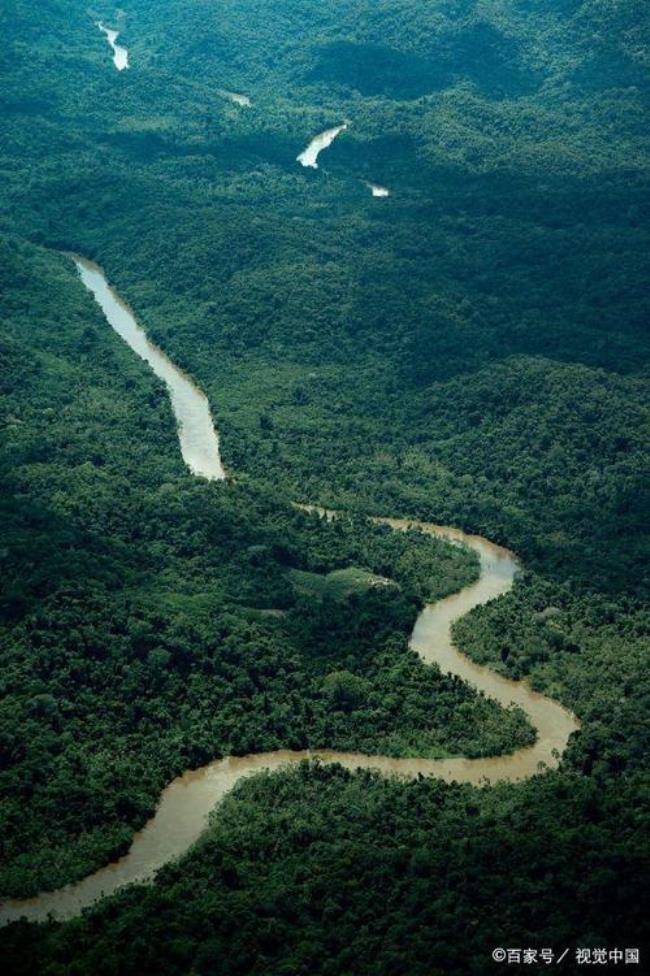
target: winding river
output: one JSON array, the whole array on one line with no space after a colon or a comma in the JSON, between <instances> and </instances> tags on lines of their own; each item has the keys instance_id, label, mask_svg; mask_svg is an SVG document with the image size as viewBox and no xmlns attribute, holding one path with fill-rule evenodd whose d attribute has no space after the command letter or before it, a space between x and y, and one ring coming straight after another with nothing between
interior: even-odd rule
<instances>
[{"instance_id":1,"label":"winding river","mask_svg":"<svg viewBox=\"0 0 650 976\"><path fill-rule=\"evenodd\" d=\"M560 704L532 690L525 681L515 682L471 661L452 645L451 624L472 609L510 590L519 565L513 553L482 538L450 527L404 519L374 518L398 531L414 526L424 532L470 547L480 559L480 579L455 594L423 608L415 624L410 643L423 660L457 676L507 707L513 702L524 710L538 733L534 744L509 755L475 759L459 757L437 760L414 758L397 759L385 756L320 750L314 752L281 750L269 753L225 758L179 776L163 790L154 816L135 837L126 855L77 883L29 899L9 901L0 906L0 925L23 917L29 920L66 919L79 914L84 908L129 883L150 881L158 868L185 853L204 831L210 811L243 777L265 770L272 770L316 756L325 762L336 762L351 770L364 768L411 778L423 775L481 785L488 781L518 781L557 764L571 734L580 728L577 718ZM184 460L192 472L209 479L224 479L226 475L219 455L219 443L205 395L148 339L129 308L109 286L100 267L82 258L73 257L83 284L91 291L111 326L168 386L178 423L180 444ZM336 513L306 504L298 507L335 519Z\"/></svg>"},{"instance_id":2,"label":"winding river","mask_svg":"<svg viewBox=\"0 0 650 976\"><path fill-rule=\"evenodd\" d=\"M128 58L128 50L124 47L116 43L119 33L118 31L105 27L101 22L97 22L97 26L104 34L113 52L113 62L117 71L123 71L129 67Z\"/></svg>"}]
</instances>

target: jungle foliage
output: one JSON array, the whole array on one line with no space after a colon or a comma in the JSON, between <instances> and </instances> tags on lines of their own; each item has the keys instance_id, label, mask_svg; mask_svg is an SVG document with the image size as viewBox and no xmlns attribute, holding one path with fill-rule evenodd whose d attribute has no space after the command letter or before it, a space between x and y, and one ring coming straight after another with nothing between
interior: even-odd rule
<instances>
[{"instance_id":1,"label":"jungle foliage","mask_svg":"<svg viewBox=\"0 0 650 976\"><path fill-rule=\"evenodd\" d=\"M483 789L425 781L407 784L315 766L250 781L229 798L200 847L146 888L127 891L66 926L14 926L0 934L3 959L19 974L384 974L484 976L493 945L641 945L647 938L649 693L648 682L650 190L650 14L644 0L167 0L130 0L121 13L105 2L13 0L2 9L0 234L2 404L1 742L3 893L24 894L82 876L122 849L151 812L161 787L180 771L228 752L320 745L405 755L490 754L530 741L528 723L418 662L406 643L418 606L471 580L477 569L467 553L367 524L363 513L409 515L456 524L514 547L528 569L512 593L457 623L457 639L471 655L573 707L583 723L558 772L520 784ZM146 329L205 389L218 422L232 485L198 483L183 469L166 392L109 330L59 251L76 251L99 261ZM346 119L351 123L309 172L295 158L314 133ZM118 26L132 66L118 74L95 19ZM332 525L291 508L290 500L317 502L354 513ZM366 180L389 187L388 199L372 198ZM250 109L231 103L227 91L250 95Z\"/></svg>"},{"instance_id":2,"label":"jungle foliage","mask_svg":"<svg viewBox=\"0 0 650 976\"><path fill-rule=\"evenodd\" d=\"M396 533L358 517L329 523L253 486L198 483L182 467L167 395L105 322L76 276L71 260L7 241L1 253L6 290L3 332L8 368L3 372L5 416L2 577L3 703L2 707L3 887L7 894L31 893L81 876L127 846L132 832L151 814L161 789L174 775L224 754L326 746L406 755L489 754L530 742L533 731L520 713L504 711L458 682L426 668L405 643L421 602L455 591L477 574L472 554L418 533ZM373 585L386 577L395 585Z\"/></svg>"}]
</instances>

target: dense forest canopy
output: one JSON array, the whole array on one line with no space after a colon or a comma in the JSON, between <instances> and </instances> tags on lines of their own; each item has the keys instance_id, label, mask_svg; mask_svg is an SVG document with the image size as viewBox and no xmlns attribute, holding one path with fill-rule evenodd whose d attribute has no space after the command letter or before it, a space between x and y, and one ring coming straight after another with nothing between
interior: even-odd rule
<instances>
[{"instance_id":1,"label":"dense forest canopy","mask_svg":"<svg viewBox=\"0 0 650 976\"><path fill-rule=\"evenodd\" d=\"M455 631L464 651L570 705L584 724L557 771L521 784L484 789L426 781L407 784L315 765L250 781L230 797L199 848L148 887L128 891L66 926L13 926L0 934L10 971L23 974L406 973L484 974L493 945L641 945L647 934L649 708L648 665L650 270L650 12L644 0L132 0L121 7L77 0L9 1L0 12L3 139L0 145L1 653L2 896L27 895L77 879L126 849L166 783L181 771L228 753L325 746L396 755L492 755L527 744L534 734L526 720L420 662L406 641L421 602L454 592L478 573L471 554L428 538L369 525L366 514L406 515L459 525L515 548L526 568L512 593L460 620ZM77 279L67 251L99 261L146 330L206 391L219 428L230 484L198 483L183 468L166 391L111 331ZM313 135L347 120L348 125L311 171L295 161ZM291 500L318 502L353 513L333 525L291 508ZM97 20L119 30L131 67L118 73ZM366 183L387 186L391 196L375 199ZM373 574L393 579L395 586L372 588Z\"/></svg>"},{"instance_id":2,"label":"dense forest canopy","mask_svg":"<svg viewBox=\"0 0 650 976\"><path fill-rule=\"evenodd\" d=\"M637 381L648 369L648 247L647 12L640 3L520 4L509 2L483 4L140 3L116 22L131 50L132 69L112 71L106 42L80 5L51 3L38 21L19 3L3 34L17 42L3 97L9 112L4 159L6 225L37 242L97 256L138 312L145 326L204 386L218 414L229 465L328 501L450 518L512 544L529 560L609 585L646 590L648 456L643 451L647 397ZM338 44L356 50L333 61L390 73L391 58L374 56L380 39L408 61L439 47L456 70L417 99L313 80ZM352 122L314 172L301 171L294 158L312 134L345 118ZM472 71L488 72L494 60L536 77L534 88L495 96ZM499 400L508 417L493 418L493 396L477 392L477 371L491 390L494 364L503 362L508 394ZM363 184L369 178L389 187L393 194L379 205ZM226 89L248 92L254 105L244 110L219 94ZM493 458L487 470L476 471L476 433ZM587 468L589 488L576 499L575 471ZM541 512L535 499L546 499L551 476L553 508ZM477 427L481 415L494 433L492 444ZM578 382L590 404L573 395ZM109 22L114 10L94 10ZM396 75L411 84L402 64Z\"/></svg>"}]
</instances>

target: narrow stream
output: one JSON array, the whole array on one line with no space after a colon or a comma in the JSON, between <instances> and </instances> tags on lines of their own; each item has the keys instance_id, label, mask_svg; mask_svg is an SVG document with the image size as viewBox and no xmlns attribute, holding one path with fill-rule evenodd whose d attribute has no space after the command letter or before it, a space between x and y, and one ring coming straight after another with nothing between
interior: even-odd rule
<instances>
[{"instance_id":1,"label":"narrow stream","mask_svg":"<svg viewBox=\"0 0 650 976\"><path fill-rule=\"evenodd\" d=\"M459 757L437 760L417 758L398 759L386 756L319 750L314 752L285 750L217 760L199 769L187 771L163 789L155 815L135 837L126 855L77 883L28 899L7 901L0 906L0 926L23 917L33 921L69 918L79 914L83 909L129 883L150 881L158 868L185 853L205 829L210 811L242 778L263 770L273 770L317 755L323 762L337 762L351 770L363 768L410 778L423 775L480 785L488 781L515 781L527 778L545 768L555 768L571 734L581 728L577 718L560 704L532 690L526 681L515 682L471 661L452 645L451 625L470 610L509 591L519 566L513 553L482 538L451 527L397 518L374 518L400 532L411 527L470 547L480 557L480 579L457 593L423 608L417 619L409 643L424 661L457 676L506 707L514 702L524 710L537 732L537 742L510 755L473 759ZM179 428L179 438L184 459L191 471L216 480L225 477L219 454L219 443L205 395L155 346L149 342L128 307L110 287L100 267L77 256L74 260L84 285L92 292L110 324L168 385ZM314 506L297 506L327 518L336 518L336 513Z\"/></svg>"},{"instance_id":2,"label":"narrow stream","mask_svg":"<svg viewBox=\"0 0 650 976\"><path fill-rule=\"evenodd\" d=\"M104 34L113 52L113 62L117 71L123 71L129 67L128 58L128 50L124 47L116 43L119 36L119 32L104 26L101 22L97 22L97 26Z\"/></svg>"},{"instance_id":3,"label":"narrow stream","mask_svg":"<svg viewBox=\"0 0 650 976\"><path fill-rule=\"evenodd\" d=\"M306 148L296 158L299 163L304 167L317 169L319 165L317 161L319 154L330 146L340 133L347 129L347 122L335 127L324 131L312 139Z\"/></svg>"}]
</instances>

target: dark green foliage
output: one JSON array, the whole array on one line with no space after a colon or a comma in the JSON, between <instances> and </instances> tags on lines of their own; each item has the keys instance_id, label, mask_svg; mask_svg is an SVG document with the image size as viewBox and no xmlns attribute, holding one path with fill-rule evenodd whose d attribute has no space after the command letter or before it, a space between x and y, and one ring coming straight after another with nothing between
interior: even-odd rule
<instances>
[{"instance_id":1,"label":"dark green foliage","mask_svg":"<svg viewBox=\"0 0 650 976\"><path fill-rule=\"evenodd\" d=\"M523 5L500 1L490 23L472 5L401 2L387 5L273 3L227 4L227 16L217 15L210 4L181 3L168 12L141 0L122 25L134 67L120 75L112 69L105 40L82 14L72 25L55 4L27 63L18 47L6 94L12 105L34 87L32 66L40 58L59 106L36 123L11 111L5 157L7 218L27 236L99 257L148 329L205 387L218 415L227 463L308 498L454 520L515 544L527 562L605 586L648 588L638 569L648 556L648 541L637 528L648 523L646 460L637 451L647 424L647 395L638 383L648 365L648 268L647 78L631 36L648 37L648 15L642 4ZM406 103L380 95L355 95L303 83L323 51L342 47L364 50L364 63L382 67L374 52L385 49L412 65L444 49L454 67L488 69L492 50L502 50L504 63L546 73L545 86L534 95L495 102L455 75L441 94ZM302 171L294 159L311 134L348 116L352 125L323 156L319 173ZM502 441L481 392L488 386L518 429ZM605 492L583 491L574 477L576 464L607 473ZM616 70L608 80L593 60L607 56L637 64L635 83ZM243 111L216 94L221 88L246 90L255 105ZM631 444L612 461L614 428L630 423ZM385 202L372 199L361 179L385 182L393 193ZM550 468L555 499L550 511L538 511ZM495 472L486 478L478 471L477 436ZM607 440L588 441L602 414ZM26 13L9 37L34 28ZM577 75L607 89L589 95ZM65 28L70 53L55 59ZM571 401L592 400L589 412ZM520 417L533 397L525 428Z\"/></svg>"},{"instance_id":2,"label":"dark green foliage","mask_svg":"<svg viewBox=\"0 0 650 976\"><path fill-rule=\"evenodd\" d=\"M402 976L481 976L492 971L490 955L494 946L540 946L540 932L545 946L642 945L649 867L644 835L648 829L648 781L639 776L614 795L603 794L593 780L574 775L554 775L532 781L514 795L511 787L480 793L471 788L424 781L400 786L365 773L352 776L338 769L306 766L281 775L261 775L245 783L223 804L209 834L181 864L164 868L158 885L124 892L102 910L65 926L41 930L35 942L31 928L15 926L4 938L7 956L17 973L65 974L71 958L78 974L229 974L398 974ZM643 813L630 814L641 798L646 804Z\"/></svg>"},{"instance_id":3,"label":"dark green foliage","mask_svg":"<svg viewBox=\"0 0 650 976\"><path fill-rule=\"evenodd\" d=\"M425 58L387 47L340 42L327 45L316 51L317 66L306 80L344 86L365 95L380 95L395 99L413 99L451 86L454 82L467 79L491 95L501 97L527 94L536 87L534 74L519 70L516 43L502 35L490 24L479 22L461 31L436 37Z\"/></svg>"},{"instance_id":4,"label":"dark green foliage","mask_svg":"<svg viewBox=\"0 0 650 976\"><path fill-rule=\"evenodd\" d=\"M467 557L425 539L404 539L355 518L330 526L290 509L290 499L452 522L513 546L531 570L511 595L459 622L457 636L471 654L573 706L584 723L558 774L484 791L427 781L403 785L316 767L252 780L229 799L204 844L148 888L124 893L85 919L49 929L16 926L0 934L4 967L18 974L276 974L484 976L493 945L642 945L647 935L648 822L648 478L650 17L646 0L330 0L130 0L121 20L113 5L15 0L1 10L3 140L0 148L2 473L1 505L3 885L17 894L80 876L125 847L171 776L225 752L319 745L397 754L491 753L528 741L525 723L419 664L405 642L420 601L456 590L476 571ZM234 486L196 484L183 469L165 391L110 332L65 260L25 242L97 257L149 332L209 393ZM348 117L350 125L310 172L294 159L313 134ZM119 25L133 67L118 75L95 18ZM350 567L396 581L392 587L348 586ZM254 105L242 111L219 92L245 91ZM364 180L388 185L389 199L372 199Z\"/></svg>"},{"instance_id":5,"label":"dark green foliage","mask_svg":"<svg viewBox=\"0 0 650 976\"><path fill-rule=\"evenodd\" d=\"M605 784L609 775L646 769L650 742L650 684L647 663L650 644L650 619L647 606L625 598L594 598L572 592L571 587L557 585L528 574L500 601L474 611L454 626L457 639L471 657L517 679L529 677L534 687L578 709L585 722L585 730L568 751L570 764Z\"/></svg>"},{"instance_id":6,"label":"dark green foliage","mask_svg":"<svg viewBox=\"0 0 650 976\"><path fill-rule=\"evenodd\" d=\"M160 790L174 775L223 754L325 746L406 755L487 754L530 742L531 729L519 713L508 713L420 663L405 641L419 605L457 589L477 572L471 555L421 535L396 533L358 518L327 523L245 483L235 486L195 481L183 469L166 393L107 325L77 278L70 260L5 240L0 255L6 283L3 346L20 369L3 371L6 443L0 461L3 476L2 625L3 679L0 767L3 793L3 888L6 893L30 892L78 877L127 846L131 831L151 814ZM332 692L331 673L348 670L364 695L343 703ZM396 585L340 585L351 565L367 581L390 577ZM336 583L316 592L295 586L295 577L320 581L329 573Z\"/></svg>"}]
</instances>

